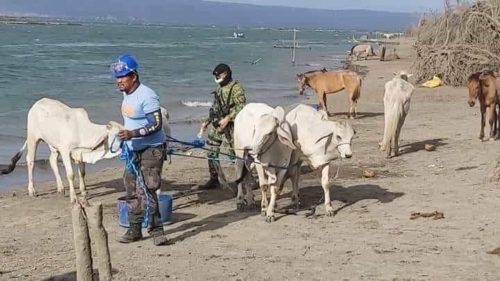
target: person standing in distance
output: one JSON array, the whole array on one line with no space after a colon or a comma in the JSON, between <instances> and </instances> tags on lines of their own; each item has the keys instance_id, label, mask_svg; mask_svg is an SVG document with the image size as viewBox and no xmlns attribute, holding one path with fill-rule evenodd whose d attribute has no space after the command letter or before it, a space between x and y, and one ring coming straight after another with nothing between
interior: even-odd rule
<instances>
[{"instance_id":1,"label":"person standing in distance","mask_svg":"<svg viewBox=\"0 0 500 281\"><path fill-rule=\"evenodd\" d=\"M214 76L214 80L218 85L214 95L214 99L209 116L201 126L201 130L206 129L209 125L213 125L208 136L207 144L212 146L213 150L207 153L210 178L205 184L199 186L199 189L212 189L220 186L217 169L219 163L218 159L221 145L224 140L231 148L233 145L233 123L236 116L246 104L245 92L240 82L232 79L232 71L228 65L221 63L215 67L212 73Z\"/></svg>"},{"instance_id":2,"label":"person standing in distance","mask_svg":"<svg viewBox=\"0 0 500 281\"><path fill-rule=\"evenodd\" d=\"M134 170L125 168L123 179L127 194L128 215L130 226L126 233L120 237L119 242L124 243L130 243L142 239L142 224L145 218L149 223L148 233L153 237L154 244L158 246L167 244L168 240L164 234L163 226L161 222L156 191L160 188L163 163L165 156L165 146L166 138L162 128L162 120L159 97L154 91L139 81L138 68L139 64L132 55L126 54L118 57L111 65L112 76L116 79L116 86L123 95L121 110L125 129L119 132L119 136L130 151L132 160L137 172L142 173L143 183L137 182L137 176Z\"/></svg>"}]
</instances>

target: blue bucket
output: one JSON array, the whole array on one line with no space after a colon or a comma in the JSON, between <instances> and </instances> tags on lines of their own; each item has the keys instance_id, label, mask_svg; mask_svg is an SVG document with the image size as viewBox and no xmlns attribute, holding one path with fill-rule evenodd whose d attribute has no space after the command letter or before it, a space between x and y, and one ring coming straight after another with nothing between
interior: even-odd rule
<instances>
[{"instance_id":1,"label":"blue bucket","mask_svg":"<svg viewBox=\"0 0 500 281\"><path fill-rule=\"evenodd\" d=\"M159 206L159 210L161 218L161 222L164 224L173 222L172 221L173 199L171 195L166 192L161 192L158 194Z\"/></svg>"},{"instance_id":2,"label":"blue bucket","mask_svg":"<svg viewBox=\"0 0 500 281\"><path fill-rule=\"evenodd\" d=\"M172 196L165 192L160 192L158 196L159 204L159 209L162 223L167 224L172 222ZM118 199L117 207L118 211L118 221L120 226L129 228L128 207L127 203L126 196L119 198ZM148 226L144 220L141 228L147 228Z\"/></svg>"}]
</instances>

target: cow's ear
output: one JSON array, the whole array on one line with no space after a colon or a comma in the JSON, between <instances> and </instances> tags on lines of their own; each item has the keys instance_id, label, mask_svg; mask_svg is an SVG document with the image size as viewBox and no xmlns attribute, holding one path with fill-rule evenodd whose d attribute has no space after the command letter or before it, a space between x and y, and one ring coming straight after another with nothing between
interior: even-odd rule
<instances>
[{"instance_id":1,"label":"cow's ear","mask_svg":"<svg viewBox=\"0 0 500 281\"><path fill-rule=\"evenodd\" d=\"M277 133L279 141L286 145L292 149L296 149L297 148L294 143L293 141L293 137L292 132L290 126L287 122L282 122L278 128L277 129Z\"/></svg>"},{"instance_id":2,"label":"cow's ear","mask_svg":"<svg viewBox=\"0 0 500 281\"><path fill-rule=\"evenodd\" d=\"M274 110L272 114L278 121L278 124L281 124L284 120L285 116L285 112L283 108L281 106L277 106Z\"/></svg>"}]
</instances>

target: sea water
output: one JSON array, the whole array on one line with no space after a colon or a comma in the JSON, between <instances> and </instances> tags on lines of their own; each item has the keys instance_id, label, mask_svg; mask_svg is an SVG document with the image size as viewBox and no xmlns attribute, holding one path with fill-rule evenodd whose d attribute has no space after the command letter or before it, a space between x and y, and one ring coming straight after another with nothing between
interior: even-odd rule
<instances>
[{"instance_id":1,"label":"sea water","mask_svg":"<svg viewBox=\"0 0 500 281\"><path fill-rule=\"evenodd\" d=\"M295 66L291 63L292 49L272 47L293 38L293 30L258 28L245 30L245 38L233 38L231 28L201 27L186 27L84 23L80 25L23 25L0 24L0 55L2 62L0 69L0 166L9 163L10 159L22 146L25 140L27 112L34 102L43 97L57 99L73 107L85 108L93 122L104 124L111 120L122 122L120 111L122 94L116 90L109 66L113 59L123 53L133 54L139 62L140 81L155 90L160 97L161 104L169 111L173 137L189 141L196 137L201 120L207 116L212 99L211 93L216 87L211 72L218 63L228 63L233 70L233 78L242 82L248 102L264 102L274 106L301 102L296 83L296 73L324 67L339 68L350 46L348 40L353 34L349 31L321 30L298 30ZM48 147L42 143L37 154L35 181L53 180L48 163ZM0 190L27 183L24 156L14 174L0 176ZM117 159L100 163L101 167L121 165Z\"/></svg>"}]
</instances>

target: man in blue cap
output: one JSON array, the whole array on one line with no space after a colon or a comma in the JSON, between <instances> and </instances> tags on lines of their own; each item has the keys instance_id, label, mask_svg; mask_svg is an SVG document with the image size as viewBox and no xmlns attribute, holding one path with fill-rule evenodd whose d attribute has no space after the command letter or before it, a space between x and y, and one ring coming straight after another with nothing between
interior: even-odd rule
<instances>
[{"instance_id":1,"label":"man in blue cap","mask_svg":"<svg viewBox=\"0 0 500 281\"><path fill-rule=\"evenodd\" d=\"M129 220L130 226L126 233L120 237L119 242L130 243L142 239L142 224L145 219L149 222L148 231L153 238L154 244L158 246L168 244L161 222L156 191L160 188L162 168L165 155L165 144L166 138L162 128L162 120L159 97L154 91L139 81L138 64L134 57L128 54L119 56L110 67L118 89L123 93L123 100L121 108L125 129L119 132L119 136L124 142L130 152L130 156L136 169L125 169L123 177L124 183L127 193L127 200L129 212ZM143 182L137 182L137 173L142 173Z\"/></svg>"}]
</instances>

